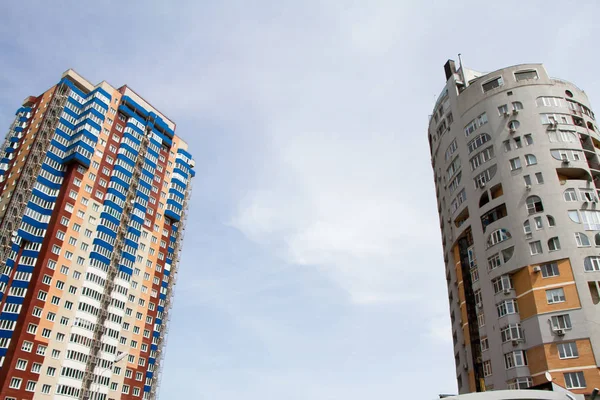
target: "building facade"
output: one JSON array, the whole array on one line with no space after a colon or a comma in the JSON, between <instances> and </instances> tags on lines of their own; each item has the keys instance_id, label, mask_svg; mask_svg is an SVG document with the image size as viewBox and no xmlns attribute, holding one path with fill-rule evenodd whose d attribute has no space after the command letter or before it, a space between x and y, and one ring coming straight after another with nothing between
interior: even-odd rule
<instances>
[{"instance_id":1,"label":"building facade","mask_svg":"<svg viewBox=\"0 0 600 400\"><path fill-rule=\"evenodd\" d=\"M549 77L542 64L519 65L484 74L462 67L457 69L453 60L445 64L447 82L435 105L428 129L447 279L457 379L460 393L489 390L524 388L544 382L546 372L550 372L555 382L578 394L586 394L599 386L600 324L598 314L600 271L600 209L598 205L600 137L597 124L586 94L572 83Z\"/></svg>"},{"instance_id":2,"label":"building facade","mask_svg":"<svg viewBox=\"0 0 600 400\"><path fill-rule=\"evenodd\" d=\"M156 397L167 331L173 288L175 284L194 163L185 142L174 134L175 124L126 86L115 88L105 82L94 85L69 69L57 84L37 97L28 97L18 110L0 151L0 326L0 399L152 399Z\"/></svg>"}]
</instances>

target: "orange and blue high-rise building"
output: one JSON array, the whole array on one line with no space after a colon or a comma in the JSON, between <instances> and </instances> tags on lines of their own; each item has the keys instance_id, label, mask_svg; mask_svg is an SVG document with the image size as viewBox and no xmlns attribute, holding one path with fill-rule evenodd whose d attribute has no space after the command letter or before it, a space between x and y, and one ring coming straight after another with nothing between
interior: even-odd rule
<instances>
[{"instance_id":1,"label":"orange and blue high-rise building","mask_svg":"<svg viewBox=\"0 0 600 400\"><path fill-rule=\"evenodd\" d=\"M176 280L194 164L186 143L175 135L175 124L127 86L116 88L105 82L95 85L69 69L58 83L40 95L25 98L0 150L0 399L156 399L173 290Z\"/></svg>"}]
</instances>

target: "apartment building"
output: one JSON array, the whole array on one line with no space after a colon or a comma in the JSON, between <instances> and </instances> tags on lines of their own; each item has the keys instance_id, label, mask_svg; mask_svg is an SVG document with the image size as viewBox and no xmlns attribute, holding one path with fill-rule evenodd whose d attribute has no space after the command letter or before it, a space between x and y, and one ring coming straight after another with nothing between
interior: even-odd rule
<instances>
[{"instance_id":1,"label":"apartment building","mask_svg":"<svg viewBox=\"0 0 600 400\"><path fill-rule=\"evenodd\" d=\"M194 163L185 142L175 135L175 124L127 86L116 88L105 82L94 85L72 70L67 70L57 84L39 95L26 98L19 109L0 150L0 349L0 399L156 399L172 295L176 279Z\"/></svg>"},{"instance_id":2,"label":"apartment building","mask_svg":"<svg viewBox=\"0 0 600 400\"><path fill-rule=\"evenodd\" d=\"M598 204L600 139L597 122L585 92L570 82L550 77L542 64L522 64L483 74L449 60L444 66L446 83L433 109L428 130L447 280L457 379L460 393L490 390L527 388L543 382L548 371L556 383L577 394L588 394L599 385L600 321L598 314L600 271L600 208Z\"/></svg>"}]
</instances>

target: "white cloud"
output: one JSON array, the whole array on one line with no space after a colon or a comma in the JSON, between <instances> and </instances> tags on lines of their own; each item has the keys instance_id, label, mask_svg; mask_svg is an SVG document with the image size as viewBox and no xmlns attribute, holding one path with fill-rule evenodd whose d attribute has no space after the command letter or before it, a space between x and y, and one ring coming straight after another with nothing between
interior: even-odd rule
<instances>
[{"instance_id":1,"label":"white cloud","mask_svg":"<svg viewBox=\"0 0 600 400\"><path fill-rule=\"evenodd\" d=\"M421 156L426 149L415 147L415 152L406 152L402 133L376 134L316 134L307 133L293 136L275 135L272 158L267 160L258 181L264 183L242 201L232 224L254 240L277 249L286 260L295 264L317 266L348 291L353 301L361 303L389 302L412 298L419 294L413 279L424 279L432 268L441 273L439 237L436 231L437 220L431 212L416 212L424 201L434 207L429 182L413 172L427 167L427 159ZM423 248L420 260L413 252ZM438 264L423 268L423 261Z\"/></svg>"}]
</instances>

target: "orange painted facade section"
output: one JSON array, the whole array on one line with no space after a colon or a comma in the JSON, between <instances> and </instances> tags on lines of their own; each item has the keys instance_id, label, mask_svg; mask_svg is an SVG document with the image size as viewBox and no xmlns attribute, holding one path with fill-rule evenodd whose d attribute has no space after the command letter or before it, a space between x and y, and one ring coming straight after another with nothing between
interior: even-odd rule
<instances>
[{"instance_id":1,"label":"orange painted facade section","mask_svg":"<svg viewBox=\"0 0 600 400\"><path fill-rule=\"evenodd\" d=\"M534 266L529 266L522 269L513 275L513 284L515 288L517 296L522 296L517 299L519 308L519 312L522 319L526 319L534 315L546 313L554 311L578 308L581 307L579 296L575 285L573 281L574 277L570 263L568 259L556 261L560 275L553 277L544 278L541 272L534 272ZM554 289L563 288L565 295L565 302L552 304L548 304L546 294L546 290Z\"/></svg>"}]
</instances>

